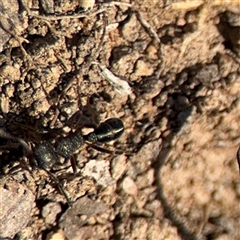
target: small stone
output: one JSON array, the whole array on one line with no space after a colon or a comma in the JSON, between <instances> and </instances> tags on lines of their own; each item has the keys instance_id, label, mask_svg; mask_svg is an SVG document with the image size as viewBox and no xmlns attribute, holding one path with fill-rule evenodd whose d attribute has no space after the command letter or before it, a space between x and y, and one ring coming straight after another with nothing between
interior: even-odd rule
<instances>
[{"instance_id":1,"label":"small stone","mask_svg":"<svg viewBox=\"0 0 240 240\"><path fill-rule=\"evenodd\" d=\"M138 193L138 188L136 184L135 183L132 178L128 177L126 177L123 181L122 185L123 189L127 194L136 196Z\"/></svg>"},{"instance_id":2,"label":"small stone","mask_svg":"<svg viewBox=\"0 0 240 240\"><path fill-rule=\"evenodd\" d=\"M62 211L61 207L59 203L51 202L49 203L43 207L42 212L42 216L44 217L47 224L54 224L54 223L56 219L58 214Z\"/></svg>"},{"instance_id":3,"label":"small stone","mask_svg":"<svg viewBox=\"0 0 240 240\"><path fill-rule=\"evenodd\" d=\"M40 80L36 79L33 79L31 83L34 90L35 88L35 90L41 87L41 83Z\"/></svg>"},{"instance_id":4,"label":"small stone","mask_svg":"<svg viewBox=\"0 0 240 240\"><path fill-rule=\"evenodd\" d=\"M6 96L9 98L13 97L14 95L14 91L15 89L13 85L12 84L8 84L7 86L6 84L5 90L6 91L4 91Z\"/></svg>"},{"instance_id":5,"label":"small stone","mask_svg":"<svg viewBox=\"0 0 240 240\"><path fill-rule=\"evenodd\" d=\"M0 197L1 195L0 202L1 209L0 216L0 239L5 238L12 238L17 233L24 229L30 220L31 218L31 211L34 205L34 196L30 190L26 186L22 185L17 182L10 179L6 177L6 178L1 179L0 184Z\"/></svg>"},{"instance_id":6,"label":"small stone","mask_svg":"<svg viewBox=\"0 0 240 240\"><path fill-rule=\"evenodd\" d=\"M115 157L112 162L111 165L111 172L112 176L116 181L120 179L124 173L126 168L126 157L125 155L122 155Z\"/></svg>"},{"instance_id":7,"label":"small stone","mask_svg":"<svg viewBox=\"0 0 240 240\"><path fill-rule=\"evenodd\" d=\"M138 39L140 30L140 25L135 15L132 15L132 16L128 22L123 26L122 30L122 34L125 39L131 42L135 42Z\"/></svg>"},{"instance_id":8,"label":"small stone","mask_svg":"<svg viewBox=\"0 0 240 240\"><path fill-rule=\"evenodd\" d=\"M73 240L88 239L93 235L90 234L96 235L98 237L94 239L100 239L99 235L97 235L94 231L94 230L88 234L92 235L89 237L82 235L82 230L84 234L84 227L81 226L86 223L86 222L95 224L96 222L93 217L98 214L100 214L106 212L108 208L102 201L94 201L90 199L87 197L82 197L75 202L72 207L67 210L63 215L60 220L60 225L64 232L67 238ZM94 226L91 226L91 230L92 228Z\"/></svg>"},{"instance_id":9,"label":"small stone","mask_svg":"<svg viewBox=\"0 0 240 240\"><path fill-rule=\"evenodd\" d=\"M20 79L20 69L14 67L9 65L6 65L2 67L0 73L1 71L0 75L0 79L8 79L9 79L11 83L12 82L16 81ZM7 80L3 80L5 81Z\"/></svg>"},{"instance_id":10,"label":"small stone","mask_svg":"<svg viewBox=\"0 0 240 240\"><path fill-rule=\"evenodd\" d=\"M33 103L33 107L35 111L35 116L42 115L40 114L45 114L51 106L50 105L47 100L48 99L40 99L38 100Z\"/></svg>"},{"instance_id":11,"label":"small stone","mask_svg":"<svg viewBox=\"0 0 240 240\"><path fill-rule=\"evenodd\" d=\"M44 1L42 0L41 3L41 5L44 10L47 14L53 14L54 12L54 1L52 0L44 0Z\"/></svg>"},{"instance_id":12,"label":"small stone","mask_svg":"<svg viewBox=\"0 0 240 240\"><path fill-rule=\"evenodd\" d=\"M92 9L95 3L95 0L79 0L79 6L85 10Z\"/></svg>"},{"instance_id":13,"label":"small stone","mask_svg":"<svg viewBox=\"0 0 240 240\"><path fill-rule=\"evenodd\" d=\"M6 94L0 94L0 109L1 109L3 113L7 114L9 111L9 98L4 95Z\"/></svg>"},{"instance_id":14,"label":"small stone","mask_svg":"<svg viewBox=\"0 0 240 240\"><path fill-rule=\"evenodd\" d=\"M152 168L150 169L146 172L145 172L142 174L141 174L138 176L136 181L138 185L141 185L143 187L151 186L153 184L154 180L154 171Z\"/></svg>"},{"instance_id":15,"label":"small stone","mask_svg":"<svg viewBox=\"0 0 240 240\"><path fill-rule=\"evenodd\" d=\"M145 62L143 59L139 59L136 64L135 69L135 74L138 76L151 76L153 74L154 70L149 62Z\"/></svg>"},{"instance_id":16,"label":"small stone","mask_svg":"<svg viewBox=\"0 0 240 240\"><path fill-rule=\"evenodd\" d=\"M158 49L155 47L157 46L155 46L151 44L151 45L148 46L146 50L147 56L148 54L149 58L154 59L158 59L158 54L157 56L158 52Z\"/></svg>"},{"instance_id":17,"label":"small stone","mask_svg":"<svg viewBox=\"0 0 240 240\"><path fill-rule=\"evenodd\" d=\"M134 219L131 224L131 239L144 239L146 235L146 233L148 229L148 224L147 219L141 218L136 218L138 219Z\"/></svg>"},{"instance_id":18,"label":"small stone","mask_svg":"<svg viewBox=\"0 0 240 240\"><path fill-rule=\"evenodd\" d=\"M48 234L47 239L48 240L65 240L64 232L61 230L60 230L57 232L52 233L52 232Z\"/></svg>"},{"instance_id":19,"label":"small stone","mask_svg":"<svg viewBox=\"0 0 240 240\"><path fill-rule=\"evenodd\" d=\"M102 161L90 160L85 166L83 170L83 176L87 176L92 177L96 180L97 184L102 186L106 187L115 183L115 181L111 176L109 170L109 161L100 160Z\"/></svg>"}]
</instances>

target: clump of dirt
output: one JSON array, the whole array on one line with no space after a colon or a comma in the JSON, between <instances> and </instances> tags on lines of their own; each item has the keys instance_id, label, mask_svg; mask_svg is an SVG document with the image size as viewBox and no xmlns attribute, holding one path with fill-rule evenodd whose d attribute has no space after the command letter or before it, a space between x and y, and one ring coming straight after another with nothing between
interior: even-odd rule
<instances>
[{"instance_id":1,"label":"clump of dirt","mask_svg":"<svg viewBox=\"0 0 240 240\"><path fill-rule=\"evenodd\" d=\"M6 224L6 229L0 229L0 238L29 239L149 239L236 239L240 238L239 225L240 211L239 204L240 194L239 171L236 159L236 153L239 146L240 112L239 90L240 54L240 5L235 1L133 1L120 2L102 1L43 1L20 1L13 0L0 4L0 138L0 154L1 191L5 191L10 178L20 191L18 202L29 207L18 215L19 208L2 199L0 205L9 208L18 221L25 220L19 225ZM108 148L101 152L86 144L66 162L60 157L49 173L33 165L32 152L44 140L54 147L62 136L68 136L71 131L81 131L86 134L105 120L112 117L121 119L126 127L123 135L115 141L101 147ZM14 195L17 189L8 188L9 195ZM76 174L70 164L76 162ZM74 204L69 206L66 197ZM27 197L23 202L24 191Z\"/></svg>"}]
</instances>

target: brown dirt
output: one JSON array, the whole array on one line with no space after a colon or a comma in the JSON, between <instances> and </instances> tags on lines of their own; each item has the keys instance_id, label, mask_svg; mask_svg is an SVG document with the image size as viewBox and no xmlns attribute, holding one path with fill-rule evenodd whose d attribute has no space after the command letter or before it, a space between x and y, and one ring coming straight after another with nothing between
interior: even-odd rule
<instances>
[{"instance_id":1,"label":"brown dirt","mask_svg":"<svg viewBox=\"0 0 240 240\"><path fill-rule=\"evenodd\" d=\"M125 133L107 149L120 149L125 153L118 155L103 153L86 146L75 156L79 172L74 177L70 164L55 166L51 170L61 183L64 190L74 204L69 208L63 195L59 192L55 182L42 169L33 169L29 172L23 168L14 174L8 172L25 159L26 153L16 141L2 138L0 144L0 185L1 205L9 208L9 216L15 216L17 225L0 212L0 239L67 239L71 240L88 239L187 239L225 240L240 239L240 182L236 154L239 145L240 113L240 59L240 4L236 1L170 1L134 1L134 5L96 2L93 8L82 14L80 6L92 6L91 2L73 0L49 1L22 1L13 0L0 4L0 128L7 133L25 140L32 148L43 140L53 143L58 140L59 134L84 125L91 127L111 117L119 117L125 124ZM110 71L114 74L118 83L114 85L101 75L101 70ZM24 211L19 210L19 203L23 204Z\"/></svg>"}]
</instances>

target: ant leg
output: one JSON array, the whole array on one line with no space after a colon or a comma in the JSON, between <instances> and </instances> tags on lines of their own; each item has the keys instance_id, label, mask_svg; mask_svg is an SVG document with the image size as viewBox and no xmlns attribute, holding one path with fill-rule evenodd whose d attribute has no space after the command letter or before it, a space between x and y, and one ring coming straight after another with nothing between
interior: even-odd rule
<instances>
[{"instance_id":1,"label":"ant leg","mask_svg":"<svg viewBox=\"0 0 240 240\"><path fill-rule=\"evenodd\" d=\"M75 156L71 156L70 160L73 171L74 176L77 172L77 166Z\"/></svg>"},{"instance_id":2,"label":"ant leg","mask_svg":"<svg viewBox=\"0 0 240 240\"><path fill-rule=\"evenodd\" d=\"M54 116L50 123L50 128L52 129L54 126L60 113L58 109L56 108Z\"/></svg>"},{"instance_id":3,"label":"ant leg","mask_svg":"<svg viewBox=\"0 0 240 240\"><path fill-rule=\"evenodd\" d=\"M61 184L57 177L52 173L48 170L43 168L40 169L42 169L46 172L47 172L50 177L54 180L58 187L60 192L65 198L66 199L69 206L72 206L72 203L68 197Z\"/></svg>"},{"instance_id":4,"label":"ant leg","mask_svg":"<svg viewBox=\"0 0 240 240\"><path fill-rule=\"evenodd\" d=\"M70 159L70 161L73 171L74 176L77 172L77 166L75 156L71 156ZM64 165L68 163L69 159L70 158L65 158L63 163L60 165Z\"/></svg>"},{"instance_id":5,"label":"ant leg","mask_svg":"<svg viewBox=\"0 0 240 240\"><path fill-rule=\"evenodd\" d=\"M27 162L22 159L19 160L20 164L11 168L8 172L8 174L15 174L21 171L21 170L25 170L29 172L31 175L31 169L29 168Z\"/></svg>"},{"instance_id":6,"label":"ant leg","mask_svg":"<svg viewBox=\"0 0 240 240\"><path fill-rule=\"evenodd\" d=\"M93 148L94 149L99 151L102 152L110 154L114 154L118 155L123 154L123 151L119 150L112 150L106 149L91 143L86 142L86 144Z\"/></svg>"},{"instance_id":7,"label":"ant leg","mask_svg":"<svg viewBox=\"0 0 240 240\"><path fill-rule=\"evenodd\" d=\"M15 141L20 143L25 150L30 153L31 153L31 150L28 145L23 139L16 137L13 136L7 133L2 129L0 129L0 137L11 140Z\"/></svg>"}]
</instances>

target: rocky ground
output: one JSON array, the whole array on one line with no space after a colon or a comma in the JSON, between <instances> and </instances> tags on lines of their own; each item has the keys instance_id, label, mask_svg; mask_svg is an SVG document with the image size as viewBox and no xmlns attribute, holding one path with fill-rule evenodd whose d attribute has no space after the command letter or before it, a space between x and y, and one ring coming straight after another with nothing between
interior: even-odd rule
<instances>
[{"instance_id":1,"label":"rocky ground","mask_svg":"<svg viewBox=\"0 0 240 240\"><path fill-rule=\"evenodd\" d=\"M169 0L147 1L82 1L72 0L50 1L41 0L37 1L11 0L0 3L0 151L0 205L0 239L69 240L92 239L141 239L231 240L240 238L240 181L236 155L240 142L240 97L240 5L238 1L223 0L175 1ZM82 129L83 134L107 119L113 117L120 118L125 124L124 134L116 141L100 146L114 153L99 152L85 143L73 157L77 165L77 173L73 174L70 162L61 165L62 158L50 169L56 180L41 168L32 168L31 154L23 146L23 140L32 151L44 140L55 145L62 136L68 136L70 131ZM71 208L59 188L59 183L72 203Z\"/></svg>"}]
</instances>

